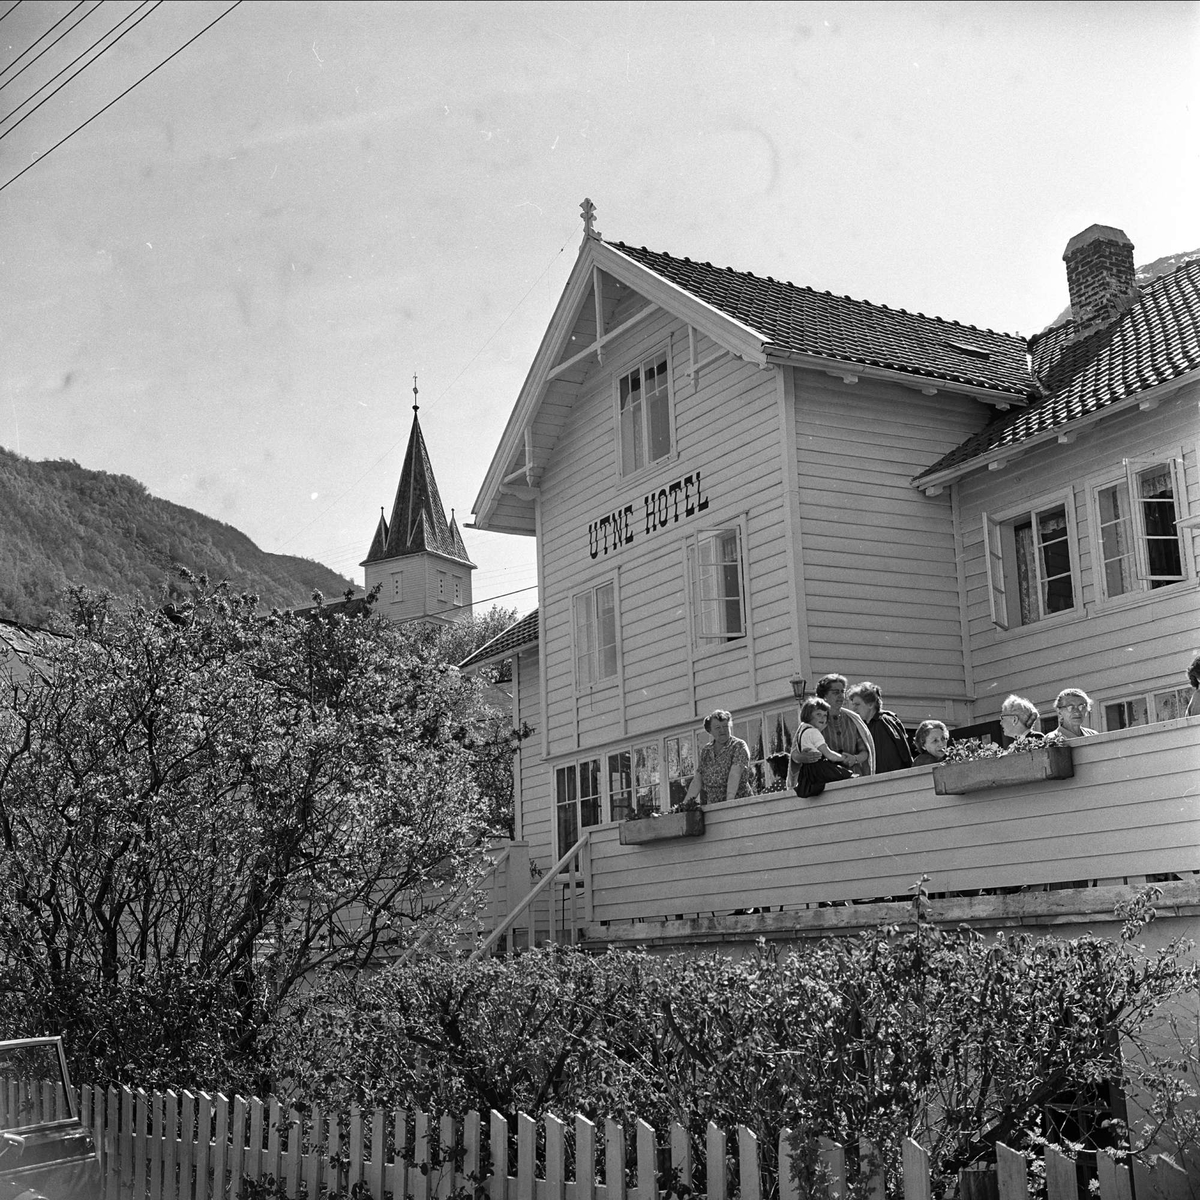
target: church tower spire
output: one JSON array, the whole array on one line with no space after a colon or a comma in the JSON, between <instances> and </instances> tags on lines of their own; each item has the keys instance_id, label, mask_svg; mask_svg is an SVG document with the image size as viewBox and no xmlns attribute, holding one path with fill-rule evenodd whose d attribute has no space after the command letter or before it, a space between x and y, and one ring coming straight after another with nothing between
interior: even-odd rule
<instances>
[{"instance_id":1,"label":"church tower spire","mask_svg":"<svg viewBox=\"0 0 1200 1200\"><path fill-rule=\"evenodd\" d=\"M455 519L447 520L419 420L418 387L414 374L413 420L390 520L386 519L382 511L364 565L367 591L380 584L379 611L396 621L423 620L441 623L459 618L471 610L471 563Z\"/></svg>"}]
</instances>

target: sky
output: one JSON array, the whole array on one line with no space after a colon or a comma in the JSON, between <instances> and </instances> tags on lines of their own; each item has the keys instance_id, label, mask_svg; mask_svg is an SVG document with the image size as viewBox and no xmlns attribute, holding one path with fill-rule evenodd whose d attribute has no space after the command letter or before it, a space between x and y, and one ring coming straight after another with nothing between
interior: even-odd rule
<instances>
[{"instance_id":1,"label":"sky","mask_svg":"<svg viewBox=\"0 0 1200 1200\"><path fill-rule=\"evenodd\" d=\"M235 525L265 550L315 558L357 582L381 507L390 510L411 425L413 374L418 375L420 419L444 502L466 526L485 472L584 236L578 204L590 196L604 237L990 328L1029 335L1048 324L1067 303L1062 251L1073 235L1096 221L1126 230L1139 264L1200 244L1200 5L1184 3L356 3L94 0L0 0L0 444L33 459L64 459L137 478L154 494ZM533 541L464 529L477 599L528 611L537 603ZM43 84L124 17L138 25L31 114ZM78 132L72 132L153 68L157 69Z\"/></svg>"}]
</instances>

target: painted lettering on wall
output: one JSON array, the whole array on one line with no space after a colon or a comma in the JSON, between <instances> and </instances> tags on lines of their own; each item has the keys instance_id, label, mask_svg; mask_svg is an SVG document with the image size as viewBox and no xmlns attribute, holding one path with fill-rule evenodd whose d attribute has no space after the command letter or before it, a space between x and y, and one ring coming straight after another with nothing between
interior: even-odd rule
<instances>
[{"instance_id":1,"label":"painted lettering on wall","mask_svg":"<svg viewBox=\"0 0 1200 1200\"><path fill-rule=\"evenodd\" d=\"M635 506L631 504L607 513L598 520L590 523L588 529L590 558L595 559L634 542L636 533L648 535L709 509L709 498L702 492L701 473L696 471L644 496L642 500L644 523L640 531L634 521Z\"/></svg>"}]
</instances>

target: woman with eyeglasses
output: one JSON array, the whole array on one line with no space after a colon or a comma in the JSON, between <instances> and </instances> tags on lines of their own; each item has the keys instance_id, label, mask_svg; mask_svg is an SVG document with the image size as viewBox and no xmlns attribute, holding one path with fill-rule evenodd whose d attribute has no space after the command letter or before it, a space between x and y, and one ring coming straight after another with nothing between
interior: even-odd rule
<instances>
[{"instance_id":1,"label":"woman with eyeglasses","mask_svg":"<svg viewBox=\"0 0 1200 1200\"><path fill-rule=\"evenodd\" d=\"M1042 733L1034 728L1039 719L1038 708L1026 698L1014 694L1008 696L1003 702L1000 715L1002 742L1006 752L1021 751L1043 743L1045 738Z\"/></svg>"},{"instance_id":2,"label":"woman with eyeglasses","mask_svg":"<svg viewBox=\"0 0 1200 1200\"><path fill-rule=\"evenodd\" d=\"M1089 696L1079 688L1067 688L1059 693L1054 702L1059 721L1058 728L1048 737L1047 741L1062 742L1089 736L1097 736L1099 731L1084 726L1083 721L1091 710L1092 702Z\"/></svg>"}]
</instances>

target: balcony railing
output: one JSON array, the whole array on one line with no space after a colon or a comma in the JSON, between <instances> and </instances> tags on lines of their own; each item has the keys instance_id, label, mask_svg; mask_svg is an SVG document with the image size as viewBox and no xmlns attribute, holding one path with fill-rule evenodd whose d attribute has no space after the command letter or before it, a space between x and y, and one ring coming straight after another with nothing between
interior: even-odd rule
<instances>
[{"instance_id":1,"label":"balcony railing","mask_svg":"<svg viewBox=\"0 0 1200 1200\"><path fill-rule=\"evenodd\" d=\"M591 938L603 939L605 925L715 916L754 910L801 910L841 902L905 895L913 881L928 874L931 890L948 893L1077 884L1118 885L1148 877L1194 876L1200 869L1200 718L1189 718L1074 741L1074 777L959 795L936 795L929 767L831 785L821 796L806 801L782 792L707 806L705 835L621 847L615 825L590 831Z\"/></svg>"}]
</instances>

